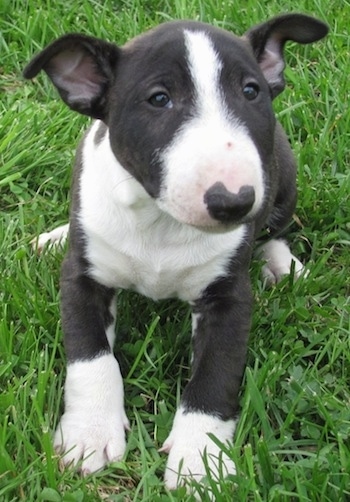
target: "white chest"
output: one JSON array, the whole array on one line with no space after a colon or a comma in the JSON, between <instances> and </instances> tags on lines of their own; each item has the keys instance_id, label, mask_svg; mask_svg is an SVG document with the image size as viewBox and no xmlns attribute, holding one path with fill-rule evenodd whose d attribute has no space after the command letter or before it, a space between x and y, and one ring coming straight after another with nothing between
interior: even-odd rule
<instances>
[{"instance_id":1,"label":"white chest","mask_svg":"<svg viewBox=\"0 0 350 502\"><path fill-rule=\"evenodd\" d=\"M243 227L225 238L216 236L216 240L207 236L198 236L191 241L176 239L176 235L170 235L159 228L151 231L146 235L130 231L127 241L122 237L118 231L108 234L108 241L100 235L97 240L95 235L88 239L88 257L91 264L90 272L94 279L106 286L134 290L153 299L160 299L176 297L188 301L197 299L205 288L218 277L225 274L230 259L241 242L244 234Z\"/></svg>"}]
</instances>

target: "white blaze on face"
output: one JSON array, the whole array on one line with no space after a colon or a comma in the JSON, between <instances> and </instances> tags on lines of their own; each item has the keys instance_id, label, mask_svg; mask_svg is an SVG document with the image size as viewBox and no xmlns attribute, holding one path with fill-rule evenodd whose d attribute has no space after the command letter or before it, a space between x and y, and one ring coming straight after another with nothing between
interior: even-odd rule
<instances>
[{"instance_id":1,"label":"white blaze on face","mask_svg":"<svg viewBox=\"0 0 350 502\"><path fill-rule=\"evenodd\" d=\"M223 103L220 95L219 80L222 67L222 63L209 38L204 32L192 32L185 30L185 43L187 51L187 55L188 65L195 89L198 108L198 113L203 115L207 118L212 118L222 113L221 107Z\"/></svg>"},{"instance_id":2,"label":"white blaze on face","mask_svg":"<svg viewBox=\"0 0 350 502\"><path fill-rule=\"evenodd\" d=\"M253 215L260 209L264 196L264 189L262 167L258 151L249 135L247 128L228 110L223 93L220 88L220 76L223 64L209 37L205 32L184 30L184 34L187 53L187 63L195 93L195 107L193 117L184 123L176 134L172 142L162 155L164 174L164 179L158 205L165 211L181 222L201 227L214 227L221 224L209 215L204 199L205 192L217 182L222 182L231 193L238 193L241 187L245 185L253 186L255 193L255 202L249 214ZM242 92L241 99L245 99Z\"/></svg>"}]
</instances>

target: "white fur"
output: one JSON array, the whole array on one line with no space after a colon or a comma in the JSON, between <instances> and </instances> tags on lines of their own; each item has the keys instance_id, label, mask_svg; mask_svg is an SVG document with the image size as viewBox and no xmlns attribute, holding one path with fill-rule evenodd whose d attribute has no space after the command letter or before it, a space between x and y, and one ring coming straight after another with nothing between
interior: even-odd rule
<instances>
[{"instance_id":1,"label":"white fur","mask_svg":"<svg viewBox=\"0 0 350 502\"><path fill-rule=\"evenodd\" d=\"M267 280L267 282L273 284L278 282L286 275L291 273L293 261L294 263L294 272L296 279L302 274L304 269L303 265L291 252L286 242L278 239L272 239L258 249L257 254L265 263L262 268L262 272L263 278Z\"/></svg>"},{"instance_id":2,"label":"white fur","mask_svg":"<svg viewBox=\"0 0 350 502\"><path fill-rule=\"evenodd\" d=\"M68 364L65 388L65 412L57 429L54 440L55 447L59 452L64 453L63 460L66 465L71 464L75 465L81 460L81 470L85 474L99 470L108 462L118 460L123 456L126 444L125 439L125 430L128 426L128 421L125 414L123 402L124 398L123 385L118 363L111 353L89 361L80 361Z\"/></svg>"},{"instance_id":3,"label":"white fur","mask_svg":"<svg viewBox=\"0 0 350 502\"><path fill-rule=\"evenodd\" d=\"M106 330L106 334L109 345L110 346L112 351L113 351L114 344L116 335L115 330L115 323L117 311L117 305L115 299L113 299L110 306L109 310L113 320Z\"/></svg>"},{"instance_id":4,"label":"white fur","mask_svg":"<svg viewBox=\"0 0 350 502\"><path fill-rule=\"evenodd\" d=\"M201 315L202 314L196 313L192 313L192 337L194 338L196 335L197 330L199 321L200 321Z\"/></svg>"},{"instance_id":5,"label":"white fur","mask_svg":"<svg viewBox=\"0 0 350 502\"><path fill-rule=\"evenodd\" d=\"M67 238L69 227L69 223L61 226L57 227L51 231L40 234L38 238L33 239L31 242L33 248L41 252L46 245L50 246L63 245Z\"/></svg>"},{"instance_id":6,"label":"white fur","mask_svg":"<svg viewBox=\"0 0 350 502\"><path fill-rule=\"evenodd\" d=\"M176 297L189 301L197 299L204 288L216 278L226 272L230 258L241 244L245 234L245 227L241 226L231 231L222 233L211 233L180 223L159 208L155 200L148 195L140 184L126 172L116 159L111 150L108 133L98 146L92 140L98 123L92 129L85 142L83 153L84 159L84 169L81 175L81 203L80 222L87 240L87 258L91 264L90 273L93 278L106 286L135 290L144 295L156 299ZM103 159L103 169L97 168Z\"/></svg>"},{"instance_id":7,"label":"white fur","mask_svg":"<svg viewBox=\"0 0 350 502\"><path fill-rule=\"evenodd\" d=\"M170 145L160 156L164 167L164 179L159 204L161 208L180 222L201 227L216 227L221 224L209 215L203 196L211 186L218 182L222 182L231 193L238 193L242 186L249 185L255 189L255 202L248 216L254 215L261 206L264 198L264 184L262 167L260 157L253 141L250 137L247 128L228 112L225 102L225 96L221 93L219 80L222 64L210 39L205 33L185 31L185 38L188 62L191 76L196 91L194 117L183 124Z\"/></svg>"},{"instance_id":8,"label":"white fur","mask_svg":"<svg viewBox=\"0 0 350 502\"><path fill-rule=\"evenodd\" d=\"M197 412L193 412L185 413L184 408L179 408L176 413L172 430L161 450L169 453L165 474L165 484L169 489L173 489L189 480L194 479L199 481L208 474L202 457L205 456L211 473L214 479L222 479L229 474L235 474L236 471L234 463L207 434L211 433L222 443L226 445L232 441L236 423L232 418L232 420L224 421L215 416Z\"/></svg>"}]
</instances>

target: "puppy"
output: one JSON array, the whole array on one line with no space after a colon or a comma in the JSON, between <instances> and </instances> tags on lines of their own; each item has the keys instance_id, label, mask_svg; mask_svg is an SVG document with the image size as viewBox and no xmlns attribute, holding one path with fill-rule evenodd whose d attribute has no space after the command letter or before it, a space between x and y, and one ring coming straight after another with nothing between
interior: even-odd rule
<instances>
[{"instance_id":1,"label":"puppy","mask_svg":"<svg viewBox=\"0 0 350 502\"><path fill-rule=\"evenodd\" d=\"M117 288L131 289L153 299L178 298L189 303L193 312L193 348L192 377L183 392L170 434L161 450L169 454L164 479L170 490L190 479L201 480L206 474L206 463L215 475L236 473L234 463L207 434L212 433L222 444L232 441L239 410L238 395L245 363L252 308L252 295L248 270L255 240L264 227L273 238L290 222L296 204L296 167L287 139L273 112L272 101L285 87L283 49L287 39L306 45L327 35L326 24L300 13L278 16L253 28L240 38L222 29L198 22L182 21L166 23L132 40L123 47L85 35L70 34L57 39L35 57L24 70L24 77L31 79L44 69L62 98L71 109L96 119L79 146L74 173L69 231L69 247L62 269L62 320L68 364L65 388L65 409L53 441L66 464L79 462L84 473L100 470L107 463L121 458L125 451L128 422L124 409L123 383L118 363L113 354L116 312L114 296ZM293 268L298 277L303 266L291 253L285 242L275 239L262 246L266 277L274 281ZM39 244L65 236L68 225L43 236Z\"/></svg>"}]
</instances>

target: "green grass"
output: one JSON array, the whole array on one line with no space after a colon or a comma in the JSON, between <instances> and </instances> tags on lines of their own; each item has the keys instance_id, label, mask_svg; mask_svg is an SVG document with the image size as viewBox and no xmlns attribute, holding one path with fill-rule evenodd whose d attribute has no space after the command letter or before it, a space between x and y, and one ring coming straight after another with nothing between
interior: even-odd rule
<instances>
[{"instance_id":1,"label":"green grass","mask_svg":"<svg viewBox=\"0 0 350 502\"><path fill-rule=\"evenodd\" d=\"M350 235L349 212L349 145L350 125L348 76L350 72L349 45L350 3L345 0L224 1L210 0L141 1L1 0L0 5L0 212L1 309L0 326L0 495L1 501L163 501L192 500L181 489L171 495L164 487L162 477L166 458L156 451L169 432L176 404L189 373L190 318L188 308L181 304L155 304L133 294L120 292L117 351L125 378L126 406L131 423L126 460L84 479L68 470L61 472L50 438L61 413L65 362L59 316L59 270L63 252L58 251L34 255L29 241L41 231L68 219L68 195L75 145L89 120L66 109L45 77L38 78L33 85L22 80L21 71L33 54L58 35L75 30L121 42L162 21L185 17L209 22L239 32L281 11L301 11L316 15L330 23L330 34L326 41L304 47L289 44L287 48L287 90L276 100L275 108L288 133L299 162L299 201L296 222L290 238L294 252L309 266L310 276L295 283L288 277L273 289L265 289L260 280L259 263L251 265L256 299L247 366L241 396L242 416L230 454L237 464L238 476L220 483L222 492L217 501L345 501L350 499L350 400L349 251ZM205 489L198 487L203 500L209 500ZM216 484L208 480L215 495Z\"/></svg>"}]
</instances>

